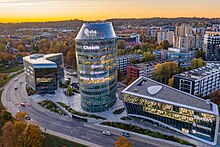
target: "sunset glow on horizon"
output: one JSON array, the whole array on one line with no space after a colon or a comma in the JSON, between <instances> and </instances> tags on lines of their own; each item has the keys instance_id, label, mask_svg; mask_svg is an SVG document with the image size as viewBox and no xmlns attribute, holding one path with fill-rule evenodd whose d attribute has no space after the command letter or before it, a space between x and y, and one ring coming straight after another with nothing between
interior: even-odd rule
<instances>
[{"instance_id":1,"label":"sunset glow on horizon","mask_svg":"<svg viewBox=\"0 0 220 147\"><path fill-rule=\"evenodd\" d=\"M68 20L72 19L93 20L103 20L113 18L140 18L163 17L167 17L171 18L178 17L204 17L213 18L220 17L220 8L219 10L220 1L218 0L158 0L94 0L0 0L0 22L28 22L47 21Z\"/></svg>"}]
</instances>

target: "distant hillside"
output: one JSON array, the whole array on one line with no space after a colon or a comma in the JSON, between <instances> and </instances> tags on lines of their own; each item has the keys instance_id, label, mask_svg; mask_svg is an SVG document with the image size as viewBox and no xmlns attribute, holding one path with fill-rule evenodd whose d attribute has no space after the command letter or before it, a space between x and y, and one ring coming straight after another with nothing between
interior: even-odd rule
<instances>
[{"instance_id":1,"label":"distant hillside","mask_svg":"<svg viewBox=\"0 0 220 147\"><path fill-rule=\"evenodd\" d=\"M107 19L106 21L112 22L114 26L126 25L139 26L152 26L157 25L155 26L166 25L179 25L182 23L187 23L194 26L203 26L205 27L210 26L213 24L220 24L220 18L210 18L212 19L206 18L187 18L181 17L183 18L143 18L137 19L133 18L123 19ZM34 22L14 23L0 23L0 30L1 34L5 32L12 32L19 28L66 28L76 28L81 26L85 21L76 19L74 20L61 21L45 22Z\"/></svg>"},{"instance_id":2,"label":"distant hillside","mask_svg":"<svg viewBox=\"0 0 220 147\"><path fill-rule=\"evenodd\" d=\"M0 23L0 32L4 32L9 31L11 32L17 30L15 29L24 28L73 28L80 27L83 23L85 21L81 20L70 20L66 21L61 21L45 22L32 22L16 23Z\"/></svg>"},{"instance_id":3,"label":"distant hillside","mask_svg":"<svg viewBox=\"0 0 220 147\"><path fill-rule=\"evenodd\" d=\"M202 26L206 27L207 26L211 26L213 24L220 24L220 18L210 18L212 19L206 18L189 18L182 17L178 18L145 18L137 19L133 18L125 19L109 19L105 21L108 21L113 22L113 23L115 26L126 25L146 26L150 26L157 25L155 26L166 25L180 25L182 23L187 23L194 26Z\"/></svg>"}]
</instances>

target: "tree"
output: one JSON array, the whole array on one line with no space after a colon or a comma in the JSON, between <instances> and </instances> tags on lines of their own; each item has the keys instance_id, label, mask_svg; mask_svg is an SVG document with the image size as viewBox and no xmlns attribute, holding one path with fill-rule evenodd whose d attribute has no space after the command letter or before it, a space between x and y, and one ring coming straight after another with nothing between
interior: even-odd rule
<instances>
[{"instance_id":1,"label":"tree","mask_svg":"<svg viewBox=\"0 0 220 147\"><path fill-rule=\"evenodd\" d=\"M139 63L139 60L134 58L131 58L130 61L131 64L135 64Z\"/></svg>"},{"instance_id":2,"label":"tree","mask_svg":"<svg viewBox=\"0 0 220 147\"><path fill-rule=\"evenodd\" d=\"M17 45L19 46L17 48L19 52L24 52L25 50L25 46L21 45Z\"/></svg>"},{"instance_id":3,"label":"tree","mask_svg":"<svg viewBox=\"0 0 220 147\"><path fill-rule=\"evenodd\" d=\"M17 113L15 117L17 121L25 121L26 119L27 112L20 112L18 113Z\"/></svg>"},{"instance_id":4,"label":"tree","mask_svg":"<svg viewBox=\"0 0 220 147\"><path fill-rule=\"evenodd\" d=\"M150 52L144 52L142 60L142 62L145 62L155 60L157 59L156 55L155 55Z\"/></svg>"},{"instance_id":5,"label":"tree","mask_svg":"<svg viewBox=\"0 0 220 147\"><path fill-rule=\"evenodd\" d=\"M125 55L125 50L123 49L118 49L117 51L117 55L120 56Z\"/></svg>"},{"instance_id":6,"label":"tree","mask_svg":"<svg viewBox=\"0 0 220 147\"><path fill-rule=\"evenodd\" d=\"M23 132L25 129L27 125L28 124L24 121L15 121L14 125L13 126L14 138L16 138L15 143L17 146L22 146L22 142L21 141L20 136Z\"/></svg>"},{"instance_id":7,"label":"tree","mask_svg":"<svg viewBox=\"0 0 220 147\"><path fill-rule=\"evenodd\" d=\"M118 44L118 49L125 49L126 48L126 44L125 40L118 40L117 46Z\"/></svg>"},{"instance_id":8,"label":"tree","mask_svg":"<svg viewBox=\"0 0 220 147\"><path fill-rule=\"evenodd\" d=\"M0 126L4 126L5 123L9 121L13 121L13 117L12 117L11 113L5 110L2 110L0 116Z\"/></svg>"},{"instance_id":9,"label":"tree","mask_svg":"<svg viewBox=\"0 0 220 147\"><path fill-rule=\"evenodd\" d=\"M191 63L191 68L194 69L201 67L206 65L206 61L205 63L202 58L197 58L199 59L193 59Z\"/></svg>"},{"instance_id":10,"label":"tree","mask_svg":"<svg viewBox=\"0 0 220 147\"><path fill-rule=\"evenodd\" d=\"M145 52L151 51L150 46L149 48L149 43L145 42L147 43L143 43L141 46L141 50Z\"/></svg>"},{"instance_id":11,"label":"tree","mask_svg":"<svg viewBox=\"0 0 220 147\"><path fill-rule=\"evenodd\" d=\"M174 76L172 76L168 81L168 85L172 87L173 87L174 83Z\"/></svg>"},{"instance_id":12,"label":"tree","mask_svg":"<svg viewBox=\"0 0 220 147\"><path fill-rule=\"evenodd\" d=\"M167 40L163 40L161 44L161 45L163 49L167 49L172 46L170 44Z\"/></svg>"},{"instance_id":13,"label":"tree","mask_svg":"<svg viewBox=\"0 0 220 147\"><path fill-rule=\"evenodd\" d=\"M117 75L118 81L122 81L124 78L124 76L120 69L117 69Z\"/></svg>"},{"instance_id":14,"label":"tree","mask_svg":"<svg viewBox=\"0 0 220 147\"><path fill-rule=\"evenodd\" d=\"M22 142L22 146L29 147L42 147L43 145L43 144L45 137L39 127L40 126L37 126L33 124L28 124L27 126L20 136L20 141Z\"/></svg>"},{"instance_id":15,"label":"tree","mask_svg":"<svg viewBox=\"0 0 220 147\"><path fill-rule=\"evenodd\" d=\"M13 126L13 122L9 121L5 123L2 129L3 133L2 134L2 139L4 147L13 147L17 144L15 144L16 140L15 142L16 138L14 136Z\"/></svg>"},{"instance_id":16,"label":"tree","mask_svg":"<svg viewBox=\"0 0 220 147\"><path fill-rule=\"evenodd\" d=\"M196 58L204 58L204 53L202 49L198 49L196 52Z\"/></svg>"},{"instance_id":17,"label":"tree","mask_svg":"<svg viewBox=\"0 0 220 147\"><path fill-rule=\"evenodd\" d=\"M130 141L125 137L123 136L119 136L116 142L115 143L115 147L132 147L132 145Z\"/></svg>"}]
</instances>

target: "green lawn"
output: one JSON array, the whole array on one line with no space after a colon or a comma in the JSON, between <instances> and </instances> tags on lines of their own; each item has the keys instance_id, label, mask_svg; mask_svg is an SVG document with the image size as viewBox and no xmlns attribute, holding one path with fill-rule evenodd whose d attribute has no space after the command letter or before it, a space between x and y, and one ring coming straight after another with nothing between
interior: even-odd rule
<instances>
[{"instance_id":1,"label":"green lawn","mask_svg":"<svg viewBox=\"0 0 220 147\"><path fill-rule=\"evenodd\" d=\"M0 90L0 112L4 109L5 109L1 101L1 97L3 92L3 90Z\"/></svg>"},{"instance_id":2,"label":"green lawn","mask_svg":"<svg viewBox=\"0 0 220 147\"><path fill-rule=\"evenodd\" d=\"M21 71L17 73L10 76L5 80L4 79L2 83L0 83L0 89L2 87L9 81L13 78L22 73L24 71Z\"/></svg>"},{"instance_id":3,"label":"green lawn","mask_svg":"<svg viewBox=\"0 0 220 147\"><path fill-rule=\"evenodd\" d=\"M24 66L11 66L13 67L9 67L5 68L7 67L0 68L0 72L3 73L9 73L18 71L24 68L22 67Z\"/></svg>"},{"instance_id":4,"label":"green lawn","mask_svg":"<svg viewBox=\"0 0 220 147\"><path fill-rule=\"evenodd\" d=\"M85 147L87 146L74 142L72 142L68 140L55 136L49 134L45 134L45 142L43 146L44 147Z\"/></svg>"}]
</instances>

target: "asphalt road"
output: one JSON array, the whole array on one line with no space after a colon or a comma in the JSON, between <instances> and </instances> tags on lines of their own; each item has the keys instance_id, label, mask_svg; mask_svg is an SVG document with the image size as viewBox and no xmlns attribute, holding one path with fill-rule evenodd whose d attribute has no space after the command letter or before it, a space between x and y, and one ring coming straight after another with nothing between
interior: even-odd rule
<instances>
[{"instance_id":1,"label":"asphalt road","mask_svg":"<svg viewBox=\"0 0 220 147\"><path fill-rule=\"evenodd\" d=\"M67 117L61 116L46 109L40 106L33 101L28 99L28 97L25 88L24 74L17 76L18 80L13 79L5 86L3 94L3 103L14 116L18 111L23 111L27 112L31 119L40 126L47 129L67 135L90 142L103 146L108 147L112 147L117 139L117 137L122 133L121 131L106 129L112 131L112 136L104 136L102 133L103 130L94 125L85 123L78 120L72 119ZM162 142L156 142L153 140L140 137L138 136L132 135L129 139L132 143L134 147L146 147L167 146L171 146ZM26 103L25 107L20 106L20 103ZM17 85L18 89L16 91L15 88ZM94 127L88 127L89 125Z\"/></svg>"}]
</instances>

